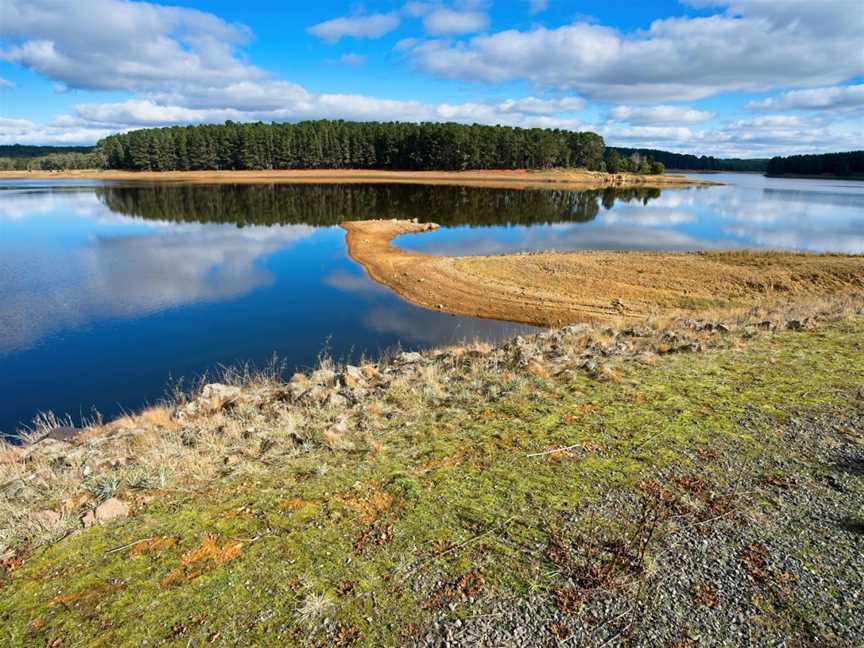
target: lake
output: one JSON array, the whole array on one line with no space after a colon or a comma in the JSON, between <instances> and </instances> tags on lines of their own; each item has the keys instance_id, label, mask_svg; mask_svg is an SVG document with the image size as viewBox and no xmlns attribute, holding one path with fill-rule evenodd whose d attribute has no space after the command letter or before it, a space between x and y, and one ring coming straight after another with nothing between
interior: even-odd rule
<instances>
[{"instance_id":1,"label":"lake","mask_svg":"<svg viewBox=\"0 0 864 648\"><path fill-rule=\"evenodd\" d=\"M676 250L764 248L864 254L864 183L836 180L771 179L749 174L711 174L704 177L728 184L721 187L571 191L493 189L416 185L129 185L74 181L0 181L0 431L11 434L41 411L69 414L75 423L97 411L109 418L160 400L170 382L187 381L225 365L264 365L275 355L284 362L287 372L312 366L323 351L340 360L355 360L397 348L412 349L478 339L497 341L532 328L516 324L452 316L415 307L374 282L346 254L340 222L353 218L416 218L444 226L432 233L399 237L397 245L438 254L489 254L538 249L629 249Z\"/></svg>"}]
</instances>

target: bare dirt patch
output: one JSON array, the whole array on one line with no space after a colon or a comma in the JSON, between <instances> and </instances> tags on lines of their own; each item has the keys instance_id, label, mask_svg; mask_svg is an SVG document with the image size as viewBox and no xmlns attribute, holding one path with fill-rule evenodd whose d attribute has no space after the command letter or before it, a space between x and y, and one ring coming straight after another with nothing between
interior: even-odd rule
<instances>
[{"instance_id":1,"label":"bare dirt patch","mask_svg":"<svg viewBox=\"0 0 864 648\"><path fill-rule=\"evenodd\" d=\"M577 322L629 320L671 312L698 313L709 309L755 305L777 297L814 297L864 289L864 257L847 255L820 255L780 252L657 253L645 252L551 252L494 256L442 257L401 249L390 243L397 235L434 230L435 224L390 220L345 222L342 226L346 230L349 255L366 269L371 278L387 286L414 304L450 313L548 326Z\"/></svg>"}]
</instances>

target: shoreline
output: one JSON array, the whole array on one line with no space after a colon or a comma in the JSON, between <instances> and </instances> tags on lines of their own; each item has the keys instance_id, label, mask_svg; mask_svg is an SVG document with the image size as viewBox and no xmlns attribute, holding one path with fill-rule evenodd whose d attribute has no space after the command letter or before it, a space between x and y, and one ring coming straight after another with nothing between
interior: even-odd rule
<instances>
[{"instance_id":1,"label":"shoreline","mask_svg":"<svg viewBox=\"0 0 864 648\"><path fill-rule=\"evenodd\" d=\"M392 242L397 236L436 230L437 224L392 220L343 222L349 256L366 270L369 276L415 305L452 314L544 326L558 326L569 323L629 320L671 313L688 314L753 305L779 295L814 297L864 289L864 257L783 252L705 252L683 253L594 251L580 252L546 252L464 257L435 256L396 247Z\"/></svg>"},{"instance_id":2,"label":"shoreline","mask_svg":"<svg viewBox=\"0 0 864 648\"><path fill-rule=\"evenodd\" d=\"M401 171L350 169L305 169L300 170L212 171L163 171L73 170L53 172L49 171L0 171L0 180L60 180L69 179L115 181L211 184L228 183L244 184L257 183L315 184L324 183L370 183L459 185L495 188L528 188L573 189L640 186L666 188L701 186L717 186L721 183L673 175L651 176L632 174L611 174L581 170L567 170L557 169L541 171L525 170L429 171Z\"/></svg>"},{"instance_id":3,"label":"shoreline","mask_svg":"<svg viewBox=\"0 0 864 648\"><path fill-rule=\"evenodd\" d=\"M325 358L318 368L285 382L274 376L234 374L156 407L60 440L48 435L24 447L0 446L0 607L12 645L83 644L94 636L121 645L131 636L152 644L182 635L185 642L251 644L260 636L276 637L280 645L378 645L436 646L467 628L472 634L460 646L548 636L578 636L595 648L608 645L607 627L634 608L635 638L663 636L665 645L693 628L712 643L735 645L754 635L761 645L798 637L851 646L861 614L860 494L861 426L864 421L861 301L835 299L795 303L783 301L709 320L650 320L625 327L578 325L512 339L506 343L403 353L359 366L339 365ZM263 608L274 625L258 628L236 623L239 611L251 618ZM316 605L328 621L310 624L302 611ZM760 597L778 610L767 625Z\"/></svg>"}]
</instances>

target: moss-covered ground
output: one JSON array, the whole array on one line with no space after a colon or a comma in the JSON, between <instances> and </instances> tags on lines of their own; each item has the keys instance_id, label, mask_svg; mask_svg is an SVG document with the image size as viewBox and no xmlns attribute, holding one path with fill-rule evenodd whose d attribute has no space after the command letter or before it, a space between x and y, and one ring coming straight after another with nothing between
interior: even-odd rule
<instances>
[{"instance_id":1,"label":"moss-covered ground","mask_svg":"<svg viewBox=\"0 0 864 648\"><path fill-rule=\"evenodd\" d=\"M480 398L468 411L407 394L377 444L351 453L318 448L251 480L229 475L202 488L151 492L151 503L131 518L88 529L37 551L0 580L0 642L5 646L59 646L196 645L400 645L422 630L436 612L456 617L471 613L471 600L483 594L525 594L551 591L556 567L547 557L562 515L612 489L629 489L666 467L680 465L683 471L705 450L749 456L788 452L773 433L771 421L802 413L851 408L864 381L864 320L859 316L807 330L764 335L732 349L660 356L654 365L623 362L613 368L618 379L601 381L576 373L560 379L531 378L502 398ZM755 412L754 425L740 426L741 417ZM801 457L802 470L821 470Z\"/></svg>"}]
</instances>

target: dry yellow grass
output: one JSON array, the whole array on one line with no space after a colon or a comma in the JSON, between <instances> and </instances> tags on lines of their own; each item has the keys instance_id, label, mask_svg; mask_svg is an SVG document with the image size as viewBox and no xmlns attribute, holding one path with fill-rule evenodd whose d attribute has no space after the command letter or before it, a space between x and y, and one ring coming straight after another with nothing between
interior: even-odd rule
<instances>
[{"instance_id":1,"label":"dry yellow grass","mask_svg":"<svg viewBox=\"0 0 864 648\"><path fill-rule=\"evenodd\" d=\"M786 252L728 252L694 253L598 252L517 254L496 256L442 257L396 248L390 241L399 234L424 232L436 226L405 221L386 220L344 222L350 256L364 267L373 279L387 286L414 304L451 313L549 326L573 322L629 320L672 312L694 313L712 309L755 305L782 297L803 298L834 295L864 289L864 256L820 255Z\"/></svg>"},{"instance_id":2,"label":"dry yellow grass","mask_svg":"<svg viewBox=\"0 0 864 648\"><path fill-rule=\"evenodd\" d=\"M648 176L631 174L609 174L582 170L556 169L539 171L523 170L429 171L401 171L346 169L310 169L301 170L211 171L186 171L144 172L111 170L29 171L0 171L0 179L75 179L125 181L192 183L238 183L243 184L266 183L385 183L438 184L509 188L579 188L640 185L660 187L672 187L721 184L677 175Z\"/></svg>"}]
</instances>

